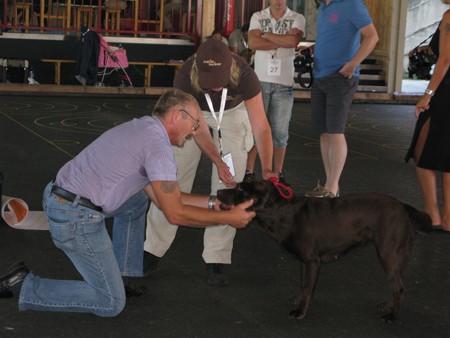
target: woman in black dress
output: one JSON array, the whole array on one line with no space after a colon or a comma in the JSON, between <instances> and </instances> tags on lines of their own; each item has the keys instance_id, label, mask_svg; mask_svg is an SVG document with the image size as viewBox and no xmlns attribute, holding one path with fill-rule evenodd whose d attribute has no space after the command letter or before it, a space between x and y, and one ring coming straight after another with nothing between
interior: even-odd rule
<instances>
[{"instance_id":1,"label":"woman in black dress","mask_svg":"<svg viewBox=\"0 0 450 338\"><path fill-rule=\"evenodd\" d=\"M450 69L450 10L446 10L436 32L429 44L433 52L437 57L435 68L427 89L416 105L415 114L417 121L412 142L406 158L414 158L417 167L416 171L423 195L424 201L424 211L430 215L435 231L444 231L450 234ZM437 190L437 172L442 173L443 208L440 212ZM450 0L440 0L445 4L450 5Z\"/></svg>"}]
</instances>

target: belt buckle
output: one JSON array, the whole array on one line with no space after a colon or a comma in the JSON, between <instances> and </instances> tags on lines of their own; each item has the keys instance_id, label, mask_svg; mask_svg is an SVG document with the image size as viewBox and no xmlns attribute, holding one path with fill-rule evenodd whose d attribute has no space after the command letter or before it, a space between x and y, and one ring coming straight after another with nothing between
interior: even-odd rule
<instances>
[{"instance_id":1,"label":"belt buckle","mask_svg":"<svg viewBox=\"0 0 450 338\"><path fill-rule=\"evenodd\" d=\"M54 193L54 198L56 202L62 205L66 205L67 204L71 202L67 200L55 194Z\"/></svg>"}]
</instances>

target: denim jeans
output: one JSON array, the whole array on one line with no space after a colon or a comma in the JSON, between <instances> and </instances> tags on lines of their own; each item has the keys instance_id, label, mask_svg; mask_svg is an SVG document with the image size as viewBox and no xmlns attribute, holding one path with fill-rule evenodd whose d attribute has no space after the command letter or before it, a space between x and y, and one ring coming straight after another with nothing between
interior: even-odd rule
<instances>
[{"instance_id":1,"label":"denim jeans","mask_svg":"<svg viewBox=\"0 0 450 338\"><path fill-rule=\"evenodd\" d=\"M32 273L28 274L23 283L19 299L19 310L29 309L43 311L72 312L88 312L105 317L115 316L123 310L126 299L122 276L142 276L143 248L145 229L145 220L148 203L148 196L143 190L133 196L112 214L101 213L79 205L76 200L72 202L67 201L50 192L53 184L51 181L45 189L43 199L43 206L48 218L52 238L56 246L65 252L81 275L83 280L57 280L40 278ZM114 218L112 242L105 225L105 218Z\"/></svg>"},{"instance_id":2,"label":"denim jeans","mask_svg":"<svg viewBox=\"0 0 450 338\"><path fill-rule=\"evenodd\" d=\"M272 131L273 141L274 148L283 148L287 146L289 135L289 125L292 113L293 104L294 100L293 95L293 87L274 83L265 82L261 82L265 110L268 115L269 120Z\"/></svg>"}]
</instances>

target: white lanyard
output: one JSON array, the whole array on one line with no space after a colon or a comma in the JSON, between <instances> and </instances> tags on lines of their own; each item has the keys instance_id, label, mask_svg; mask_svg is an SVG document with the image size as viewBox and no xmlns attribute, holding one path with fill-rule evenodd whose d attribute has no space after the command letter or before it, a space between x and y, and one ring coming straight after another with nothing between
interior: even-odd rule
<instances>
[{"instance_id":1,"label":"white lanyard","mask_svg":"<svg viewBox=\"0 0 450 338\"><path fill-rule=\"evenodd\" d=\"M217 123L217 128L219 145L220 149L220 155L222 156L223 151L222 146L222 140L220 127L221 121L222 121L225 108L226 99L227 95L227 88L223 88L222 91L221 102L220 107L219 114L218 118L213 106L212 101L208 93L205 93L205 97L209 107L211 113L213 117Z\"/></svg>"},{"instance_id":2,"label":"white lanyard","mask_svg":"<svg viewBox=\"0 0 450 338\"><path fill-rule=\"evenodd\" d=\"M241 36L242 41L245 48L246 49L248 49L248 43L247 42L243 36Z\"/></svg>"}]
</instances>

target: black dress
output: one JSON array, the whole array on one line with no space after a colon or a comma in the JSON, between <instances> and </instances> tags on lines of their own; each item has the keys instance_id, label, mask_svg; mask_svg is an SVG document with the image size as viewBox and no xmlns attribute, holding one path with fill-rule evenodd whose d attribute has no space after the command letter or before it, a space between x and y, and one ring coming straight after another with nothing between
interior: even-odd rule
<instances>
[{"instance_id":1,"label":"black dress","mask_svg":"<svg viewBox=\"0 0 450 338\"><path fill-rule=\"evenodd\" d=\"M450 69L444 77L430 101L430 106L429 110L420 113L416 124L411 144L405 159L407 161L413 157L415 148L420 132L426 121L430 118L430 123L429 130L422 153L416 165L421 168L446 172L450 172ZM434 54L439 58L439 38L440 32L438 27L430 42L430 46Z\"/></svg>"}]
</instances>

